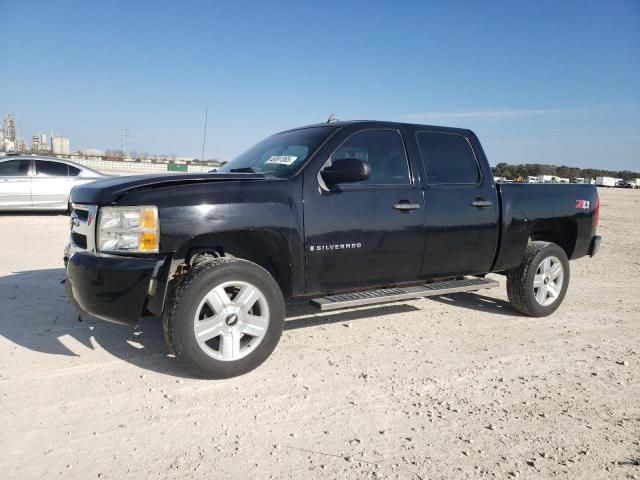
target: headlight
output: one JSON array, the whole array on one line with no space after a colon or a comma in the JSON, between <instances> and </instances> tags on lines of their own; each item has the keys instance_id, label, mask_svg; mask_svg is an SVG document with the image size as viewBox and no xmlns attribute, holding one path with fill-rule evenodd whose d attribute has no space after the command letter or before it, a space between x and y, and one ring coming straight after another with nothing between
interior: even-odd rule
<instances>
[{"instance_id":1,"label":"headlight","mask_svg":"<svg viewBox=\"0 0 640 480\"><path fill-rule=\"evenodd\" d=\"M124 252L155 253L159 252L159 224L157 206L128 206L126 207L104 207L99 209L98 242L98 250L104 252Z\"/></svg>"}]
</instances>

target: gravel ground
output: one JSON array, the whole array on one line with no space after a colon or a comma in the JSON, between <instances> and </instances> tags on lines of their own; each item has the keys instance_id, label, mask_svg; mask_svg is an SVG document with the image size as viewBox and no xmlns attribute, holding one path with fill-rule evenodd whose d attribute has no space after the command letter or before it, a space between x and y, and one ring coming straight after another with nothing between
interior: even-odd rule
<instances>
[{"instance_id":1,"label":"gravel ground","mask_svg":"<svg viewBox=\"0 0 640 480\"><path fill-rule=\"evenodd\" d=\"M94 320L79 323L64 294L61 254L68 234L68 217L60 215L0 215L0 471L3 479L48 478L355 478L640 478L640 281L640 191L600 190L602 249L596 257L571 262L571 285L563 305L551 318L533 319L517 315L507 302L504 287L475 294L460 294L320 315L301 303L290 305L286 330L273 356L258 370L239 378L222 381L192 379L167 353L158 319L144 319L137 330Z\"/></svg>"}]
</instances>

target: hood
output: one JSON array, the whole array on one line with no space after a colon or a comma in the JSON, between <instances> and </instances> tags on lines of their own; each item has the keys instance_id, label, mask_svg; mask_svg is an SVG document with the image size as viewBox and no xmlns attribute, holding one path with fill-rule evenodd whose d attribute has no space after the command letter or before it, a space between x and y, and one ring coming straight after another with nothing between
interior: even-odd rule
<instances>
[{"instance_id":1,"label":"hood","mask_svg":"<svg viewBox=\"0 0 640 480\"><path fill-rule=\"evenodd\" d=\"M259 174L243 173L213 173L183 174L178 173L174 174L144 175L107 178L86 184L74 187L71 193L71 202L82 204L107 204L117 201L123 194L134 191L159 188L169 186L183 185L198 183L212 183L230 181L263 180L264 176Z\"/></svg>"}]
</instances>

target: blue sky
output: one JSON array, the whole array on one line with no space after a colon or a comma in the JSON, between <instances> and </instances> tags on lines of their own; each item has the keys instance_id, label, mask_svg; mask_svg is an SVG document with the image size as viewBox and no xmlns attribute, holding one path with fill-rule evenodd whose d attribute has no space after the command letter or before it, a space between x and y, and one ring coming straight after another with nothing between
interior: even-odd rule
<instances>
[{"instance_id":1,"label":"blue sky","mask_svg":"<svg viewBox=\"0 0 640 480\"><path fill-rule=\"evenodd\" d=\"M640 170L640 0L436 2L308 1L287 2L128 1L0 1L0 114L15 113L22 136L52 130L71 138L72 148L119 148L121 125L126 125L130 133L128 150L200 156L204 108L210 107L206 156L229 159L271 132L324 120L333 112L341 119L383 119L474 128L482 141L492 164L534 162Z\"/></svg>"}]
</instances>

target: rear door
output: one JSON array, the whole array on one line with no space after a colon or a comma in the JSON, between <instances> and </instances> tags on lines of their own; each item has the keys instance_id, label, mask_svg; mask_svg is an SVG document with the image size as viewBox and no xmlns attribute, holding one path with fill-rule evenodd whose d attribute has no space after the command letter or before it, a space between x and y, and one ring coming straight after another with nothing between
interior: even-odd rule
<instances>
[{"instance_id":1,"label":"rear door","mask_svg":"<svg viewBox=\"0 0 640 480\"><path fill-rule=\"evenodd\" d=\"M74 184L69 169L75 167L70 167L65 163L56 161L42 160L35 160L35 174L32 181L32 203L35 208L66 208L68 204L70 190Z\"/></svg>"},{"instance_id":2,"label":"rear door","mask_svg":"<svg viewBox=\"0 0 640 480\"><path fill-rule=\"evenodd\" d=\"M31 160L25 159L17 159L0 162L0 209L9 210L27 208L31 208L31 185L30 168Z\"/></svg>"},{"instance_id":3,"label":"rear door","mask_svg":"<svg viewBox=\"0 0 640 480\"><path fill-rule=\"evenodd\" d=\"M494 181L483 154L474 137L459 134L417 130L414 135L425 172L423 185L425 200L425 227L426 243L421 272L423 276L431 278L489 272L497 249L499 206Z\"/></svg>"}]
</instances>

